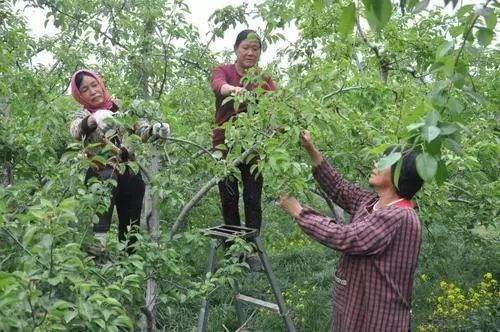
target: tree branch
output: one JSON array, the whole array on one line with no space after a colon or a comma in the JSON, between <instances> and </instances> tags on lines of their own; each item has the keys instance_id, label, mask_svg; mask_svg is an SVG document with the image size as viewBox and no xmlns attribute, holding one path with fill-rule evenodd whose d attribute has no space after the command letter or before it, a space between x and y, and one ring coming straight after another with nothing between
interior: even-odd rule
<instances>
[{"instance_id":1,"label":"tree branch","mask_svg":"<svg viewBox=\"0 0 500 332\"><path fill-rule=\"evenodd\" d=\"M455 73L456 68L460 57L463 52L466 43L469 35L471 32L476 22L480 15L476 13L472 22L470 26L466 32L463 36L463 40L460 48L455 58L454 65L454 69L453 73ZM486 8L488 4L489 4L491 0L487 0L483 6L483 8Z\"/></svg>"},{"instance_id":2,"label":"tree branch","mask_svg":"<svg viewBox=\"0 0 500 332\"><path fill-rule=\"evenodd\" d=\"M56 7L55 6L53 7L49 5L48 7L54 12L56 12L73 20L85 26L91 26L88 21L85 21L65 12L62 11ZM128 50L127 47L122 44L113 37L102 31L101 30L93 29L95 32L101 35L111 42L114 45L116 45L124 49L124 50Z\"/></svg>"},{"instance_id":3,"label":"tree branch","mask_svg":"<svg viewBox=\"0 0 500 332\"><path fill-rule=\"evenodd\" d=\"M184 58L179 58L179 59L181 62L189 64L197 68L205 74L205 75L210 76L211 72L211 71L205 68L198 63Z\"/></svg>"},{"instance_id":4,"label":"tree branch","mask_svg":"<svg viewBox=\"0 0 500 332\"><path fill-rule=\"evenodd\" d=\"M199 144L188 140L177 138L171 137L166 138L166 140L169 140L174 142L190 144L197 147L202 151L209 155L214 161L217 161L210 151Z\"/></svg>"},{"instance_id":5,"label":"tree branch","mask_svg":"<svg viewBox=\"0 0 500 332\"><path fill-rule=\"evenodd\" d=\"M217 176L215 176L206 183L193 197L183 208L181 212L175 221L170 233L169 238L171 242L174 236L180 229L184 224L184 220L187 214L202 197L213 187L222 179L218 174ZM243 153L240 159L237 159L232 162L232 166L236 167L240 165L240 164L261 144L257 143Z\"/></svg>"},{"instance_id":6,"label":"tree branch","mask_svg":"<svg viewBox=\"0 0 500 332\"><path fill-rule=\"evenodd\" d=\"M213 187L219 182L220 178L219 176L215 176L204 185L193 197L183 208L181 212L174 223L169 237L171 242L174 236L178 231L184 223L184 219L188 213L201 198Z\"/></svg>"},{"instance_id":7,"label":"tree branch","mask_svg":"<svg viewBox=\"0 0 500 332\"><path fill-rule=\"evenodd\" d=\"M387 83L388 75L389 71L389 67L388 64L380 54L380 52L378 48L369 42L363 32L360 24L359 15L357 15L356 20L356 24L357 30L361 38L374 53L378 61L381 75L381 78L386 85Z\"/></svg>"},{"instance_id":8,"label":"tree branch","mask_svg":"<svg viewBox=\"0 0 500 332\"><path fill-rule=\"evenodd\" d=\"M327 99L332 97L342 92L346 92L359 89L363 88L359 86L355 86L344 88L343 85L344 84L343 81L341 87L337 90L330 93L326 95L321 98L321 103L322 103Z\"/></svg>"}]
</instances>

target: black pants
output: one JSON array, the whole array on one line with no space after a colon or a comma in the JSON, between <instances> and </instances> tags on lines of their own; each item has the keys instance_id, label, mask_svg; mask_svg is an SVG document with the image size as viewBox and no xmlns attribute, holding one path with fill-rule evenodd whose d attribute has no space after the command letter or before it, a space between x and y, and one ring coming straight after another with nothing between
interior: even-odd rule
<instances>
[{"instance_id":1,"label":"black pants","mask_svg":"<svg viewBox=\"0 0 500 332\"><path fill-rule=\"evenodd\" d=\"M103 170L96 171L90 167L87 171L85 181L85 185L90 178L94 177L102 181L112 178L116 179L117 185L112 192L110 205L107 212L98 215L99 219L99 223L93 226L93 232L109 232L113 210L115 205L117 209L119 222L118 229L118 236L120 241L125 241L126 237L127 227L140 226L140 216L142 207L142 203L145 191L145 185L140 174L133 174L130 168L127 168L124 174L117 174L116 170L106 166ZM130 240L131 243L135 242L135 237L131 237Z\"/></svg>"},{"instance_id":2,"label":"black pants","mask_svg":"<svg viewBox=\"0 0 500 332\"><path fill-rule=\"evenodd\" d=\"M243 196L245 215L245 223L246 227L252 228L260 230L262 220L261 197L263 182L263 178L261 174L256 176L257 168L252 174L250 171L251 164L242 164L238 167L240 170L243 183ZM238 181L234 178L226 178L218 183L222 207L222 211L224 224L241 226L238 204L239 198Z\"/></svg>"}]
</instances>

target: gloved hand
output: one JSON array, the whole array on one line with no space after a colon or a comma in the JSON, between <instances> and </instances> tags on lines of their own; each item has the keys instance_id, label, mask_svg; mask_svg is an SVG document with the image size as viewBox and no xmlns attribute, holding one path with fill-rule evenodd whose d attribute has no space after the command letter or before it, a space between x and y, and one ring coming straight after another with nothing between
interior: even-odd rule
<instances>
[{"instance_id":1,"label":"gloved hand","mask_svg":"<svg viewBox=\"0 0 500 332\"><path fill-rule=\"evenodd\" d=\"M124 147L120 147L120 152L121 150L119 157L122 162L126 162L129 161L130 154L128 150Z\"/></svg>"},{"instance_id":2,"label":"gloved hand","mask_svg":"<svg viewBox=\"0 0 500 332\"><path fill-rule=\"evenodd\" d=\"M97 123L97 127L104 133L105 133L113 127L109 120L105 121L105 120L113 117L113 113L112 111L103 109L104 110L98 110L92 114L92 116L96 122Z\"/></svg>"},{"instance_id":3,"label":"gloved hand","mask_svg":"<svg viewBox=\"0 0 500 332\"><path fill-rule=\"evenodd\" d=\"M154 123L151 129L151 137L154 138L161 138L165 139L169 137L170 133L170 128L168 124L163 122Z\"/></svg>"}]
</instances>

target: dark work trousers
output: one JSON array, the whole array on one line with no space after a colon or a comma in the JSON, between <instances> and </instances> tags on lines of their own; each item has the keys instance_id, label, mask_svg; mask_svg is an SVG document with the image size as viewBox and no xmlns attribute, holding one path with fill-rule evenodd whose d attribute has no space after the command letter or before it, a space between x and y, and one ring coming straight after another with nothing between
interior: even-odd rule
<instances>
[{"instance_id":1,"label":"dark work trousers","mask_svg":"<svg viewBox=\"0 0 500 332\"><path fill-rule=\"evenodd\" d=\"M250 171L252 164L242 164L238 167L240 170L243 183L243 196L245 215L245 223L246 227L253 228L260 231L262 219L261 197L263 182L263 178L261 174L255 176L257 169L254 170L253 175ZM234 177L232 178L226 178L218 183L221 201L224 224L241 226L238 204L239 198L238 182Z\"/></svg>"},{"instance_id":2,"label":"dark work trousers","mask_svg":"<svg viewBox=\"0 0 500 332\"><path fill-rule=\"evenodd\" d=\"M114 206L116 205L119 220L118 231L118 237L120 241L125 241L126 237L127 227L140 226L140 217L143 199L145 191L145 185L140 174L133 174L128 166L124 174L118 174L112 167L107 167L98 171L91 168L87 170L85 181L86 186L90 178L94 177L102 181L113 178L117 181L117 185L112 192L110 205L107 212L98 215L99 219L99 223L94 225L93 232L105 232L109 231ZM130 245L135 241L135 237L130 237Z\"/></svg>"}]
</instances>

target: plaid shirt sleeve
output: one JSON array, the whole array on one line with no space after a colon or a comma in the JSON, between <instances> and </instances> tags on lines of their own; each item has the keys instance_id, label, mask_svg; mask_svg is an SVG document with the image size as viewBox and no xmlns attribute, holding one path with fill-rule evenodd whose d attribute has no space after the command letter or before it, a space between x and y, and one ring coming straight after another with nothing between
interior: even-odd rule
<instances>
[{"instance_id":1,"label":"plaid shirt sleeve","mask_svg":"<svg viewBox=\"0 0 500 332\"><path fill-rule=\"evenodd\" d=\"M320 165L313 167L313 176L321 187L334 202L351 215L358 209L361 203L376 196L376 194L372 192L364 190L342 179L341 175L332 167L326 159L323 159Z\"/></svg>"},{"instance_id":2,"label":"plaid shirt sleeve","mask_svg":"<svg viewBox=\"0 0 500 332\"><path fill-rule=\"evenodd\" d=\"M394 209L374 212L368 215L362 220L345 225L336 223L334 219L322 215L310 208L304 208L297 219L298 224L303 230L307 234L321 243L329 247L351 255L375 255L383 251L391 242L399 227L404 217L399 214L406 213L404 209Z\"/></svg>"}]
</instances>

